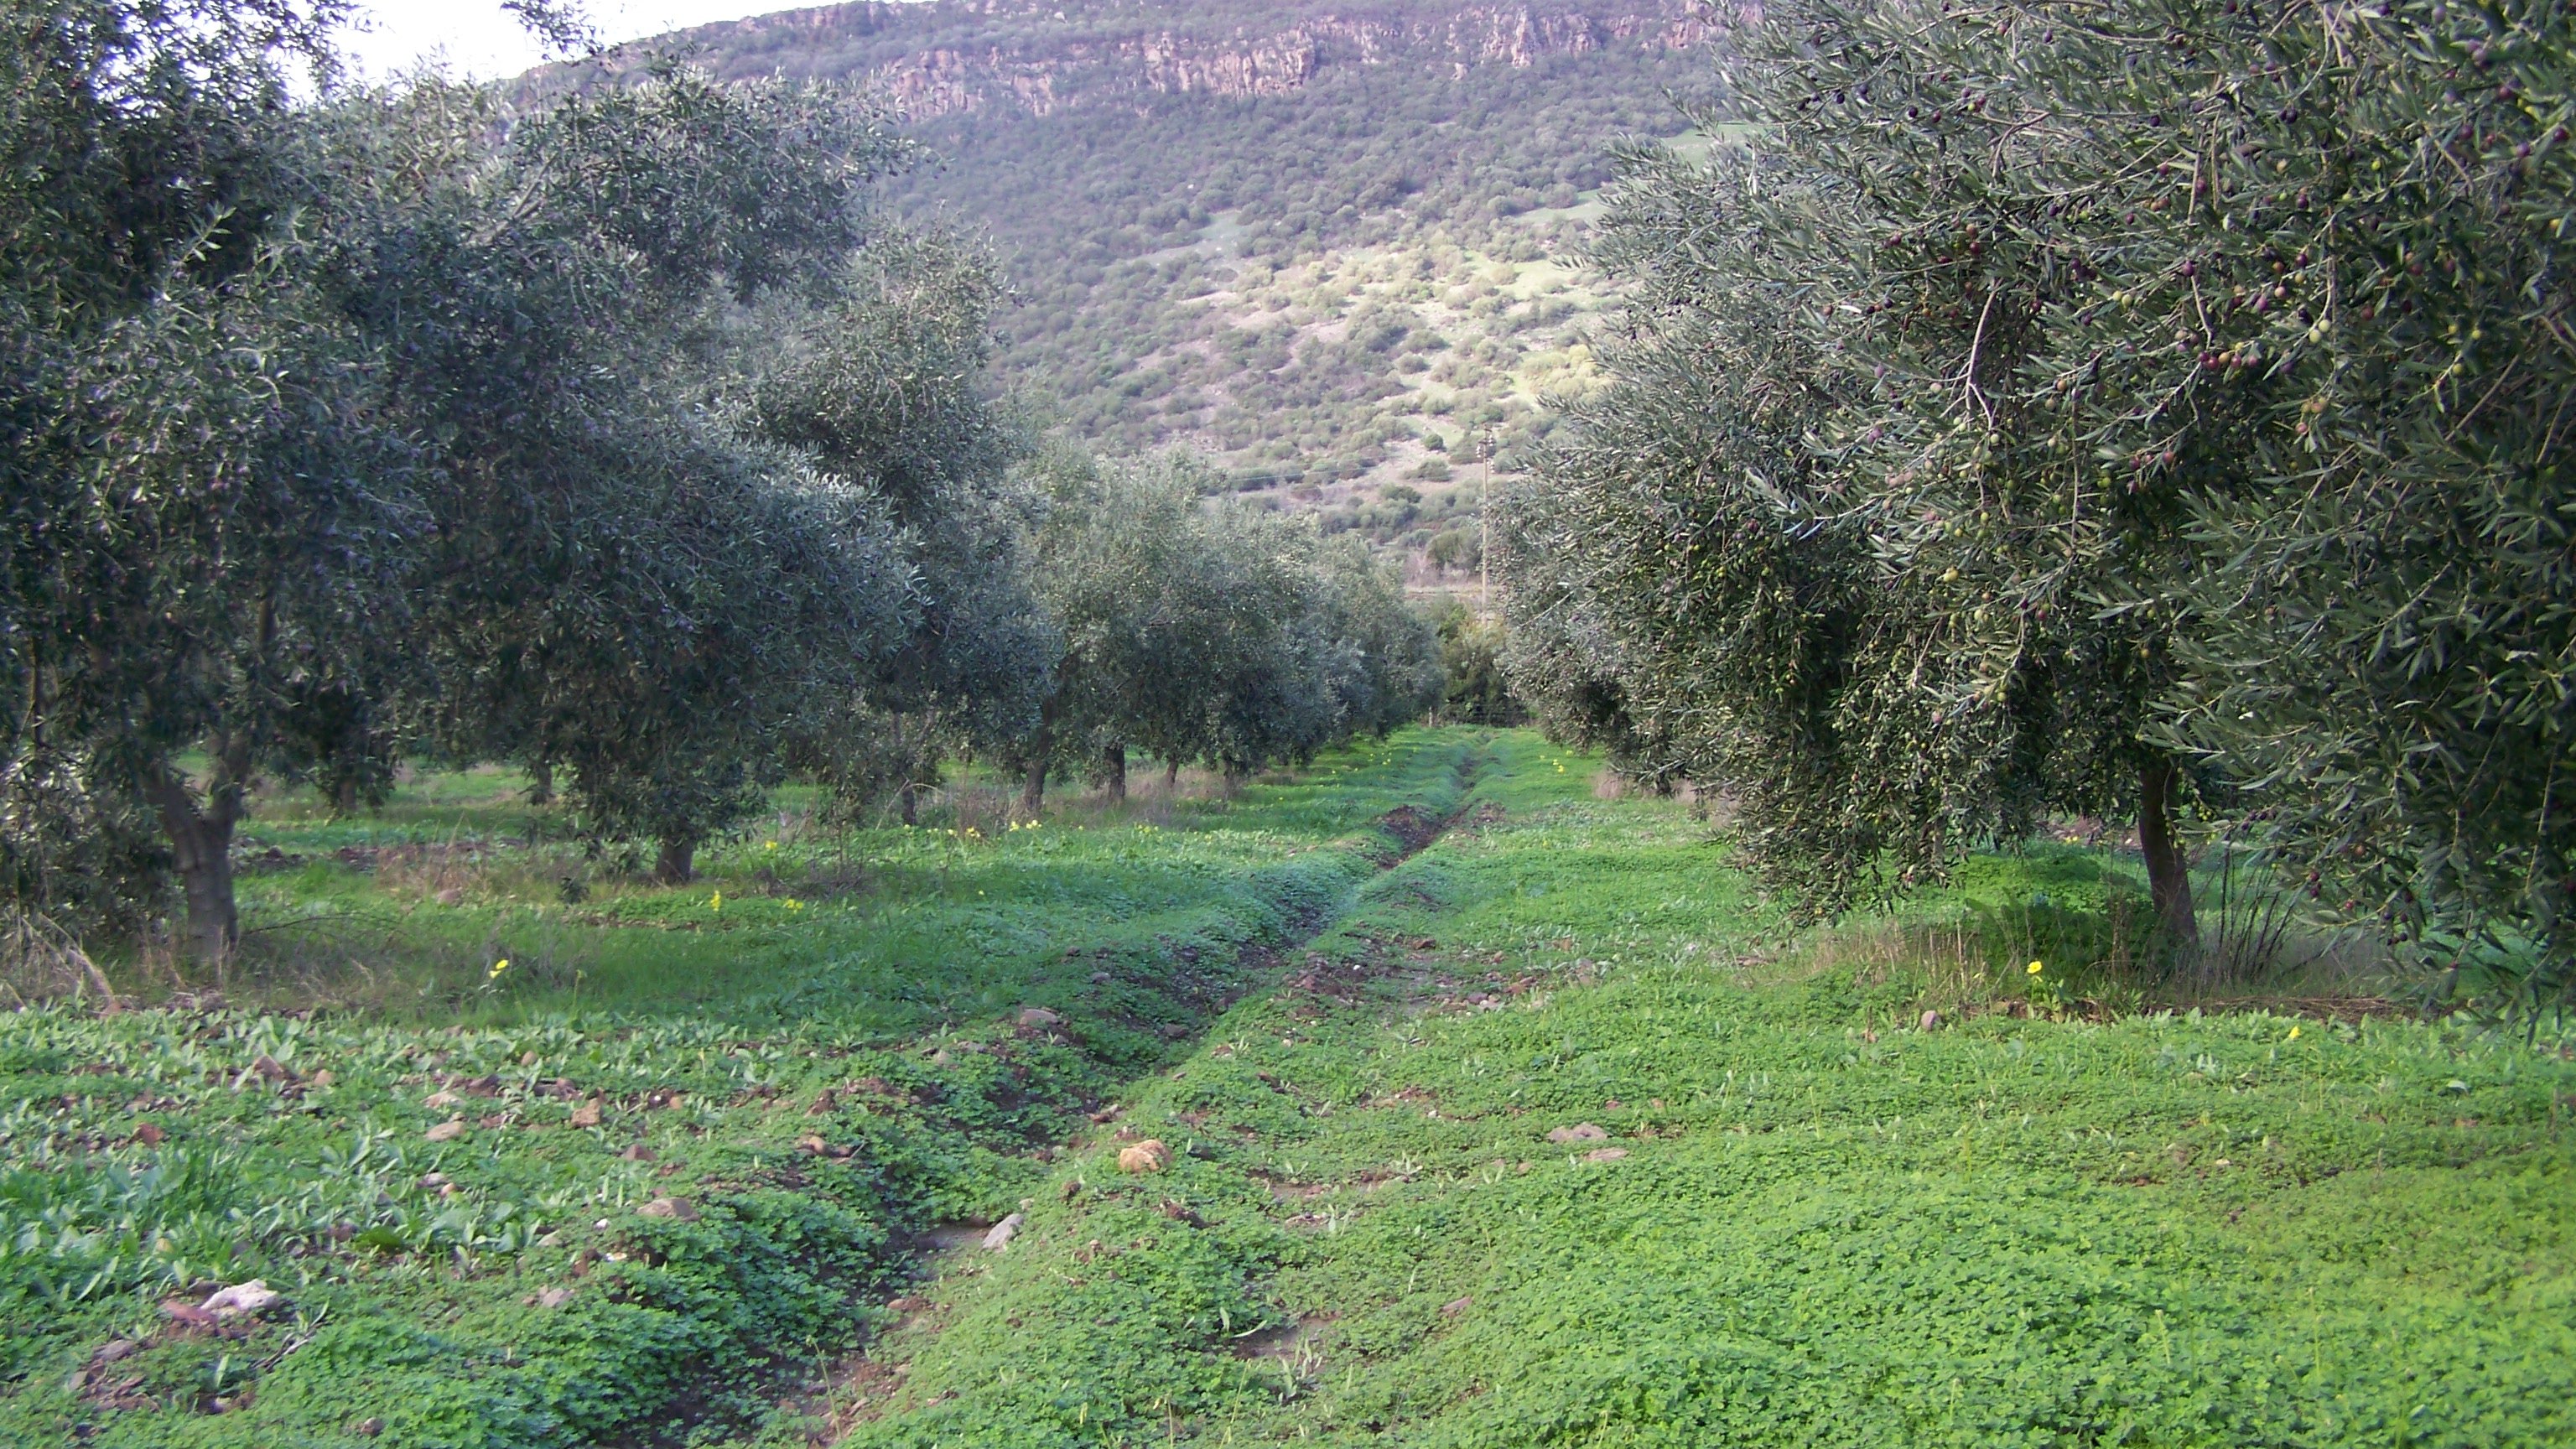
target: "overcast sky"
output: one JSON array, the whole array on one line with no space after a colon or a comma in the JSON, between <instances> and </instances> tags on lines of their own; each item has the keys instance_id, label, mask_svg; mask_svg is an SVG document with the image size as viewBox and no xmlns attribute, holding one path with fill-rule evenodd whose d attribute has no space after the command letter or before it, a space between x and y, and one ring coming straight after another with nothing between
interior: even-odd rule
<instances>
[{"instance_id":1,"label":"overcast sky","mask_svg":"<svg viewBox=\"0 0 2576 1449\"><path fill-rule=\"evenodd\" d=\"M487 80L516 74L545 59L536 43L495 0L358 0L359 29L345 37L347 49L370 76L380 78L441 55L452 70ZM634 39L682 27L817 4L824 0L588 0L585 9L591 23L610 43Z\"/></svg>"}]
</instances>

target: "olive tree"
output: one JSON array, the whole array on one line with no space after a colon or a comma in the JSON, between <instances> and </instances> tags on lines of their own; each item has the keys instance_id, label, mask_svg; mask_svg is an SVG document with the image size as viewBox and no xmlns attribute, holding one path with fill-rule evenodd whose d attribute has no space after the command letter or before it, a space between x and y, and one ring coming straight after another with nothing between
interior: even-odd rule
<instances>
[{"instance_id":1,"label":"olive tree","mask_svg":"<svg viewBox=\"0 0 2576 1449\"><path fill-rule=\"evenodd\" d=\"M2402 938L2559 980L2565 712L2541 662L2568 655L2554 448L2567 389L2555 244L2565 196L2564 138L2544 98L2564 92L2566 15L2556 10L2179 3L1922 7L1823 0L1768 14L1725 77L1750 130L1708 166L1641 155L1605 234L1604 257L1641 282L1615 380L1549 462L1563 501L1525 493L1512 563L1524 671L1557 718L1612 736L1657 764L1740 785L1764 858L1824 903L1846 898L1885 860L1914 872L2053 809L2127 810L2137 819L2158 907L2181 946L2196 938L2177 820L2186 810L2255 828L2319 897L2353 914L2376 910Z\"/></svg>"},{"instance_id":2,"label":"olive tree","mask_svg":"<svg viewBox=\"0 0 2576 1449\"><path fill-rule=\"evenodd\" d=\"M1437 713L1443 721L1506 727L1526 723L1526 714L1521 702L1513 696L1502 665L1509 637L1498 621L1479 618L1462 604L1451 602L1438 613L1435 623L1441 684Z\"/></svg>"},{"instance_id":3,"label":"olive tree","mask_svg":"<svg viewBox=\"0 0 2576 1449\"><path fill-rule=\"evenodd\" d=\"M1058 634L1039 717L1013 755L1024 776L1022 807L1033 812L1068 743L1099 766L1114 795L1124 795L1127 749L1142 745L1173 765L1198 753L1204 740L1208 678L1228 626L1229 600L1215 571L1194 479L1170 462L1115 465L1069 448L1054 447L1028 469L1039 509L1031 550L1036 592Z\"/></svg>"},{"instance_id":4,"label":"olive tree","mask_svg":"<svg viewBox=\"0 0 2576 1449\"><path fill-rule=\"evenodd\" d=\"M340 90L331 77L328 6L61 1L13 8L1 22L15 163L0 191L0 322L12 341L5 576L8 766L6 881L19 902L104 914L146 908L163 868L183 883L191 949L219 955L237 935L228 852L249 786L264 771L308 772L353 803L380 787L399 744L570 769L570 791L595 832L659 841L665 875L686 876L694 844L751 805L783 768L790 732L878 674L920 622L906 493L886 473L839 474L811 448L746 429L721 388L728 321L772 299L832 297L866 231L861 189L904 152L869 111L830 91L779 84L727 86L663 65L630 84L508 112L494 93L425 79L382 92ZM310 66L320 99L299 104L288 83L292 65Z\"/></svg>"},{"instance_id":5,"label":"olive tree","mask_svg":"<svg viewBox=\"0 0 2576 1449\"><path fill-rule=\"evenodd\" d=\"M1317 553L1318 603L1328 633L1348 645L1335 686L1341 730L1381 738L1401 726L1419 720L1441 696L1446 681L1442 639L1437 626L1406 600L1400 567L1371 553L1359 539L1325 539Z\"/></svg>"},{"instance_id":6,"label":"olive tree","mask_svg":"<svg viewBox=\"0 0 2576 1449\"><path fill-rule=\"evenodd\" d=\"M331 5L47 0L0 15L0 85L10 163L0 184L0 326L11 361L0 450L0 632L6 632L7 884L20 903L101 919L149 906L162 868L181 876L191 949L219 954L237 935L228 849L255 773L309 757L315 740L371 737L348 703L378 696L405 613L397 579L425 520L415 491L417 454L371 409L365 350L336 322L307 220L317 201L313 146L288 100L294 70L328 76ZM194 779L179 757L201 746L207 768Z\"/></svg>"},{"instance_id":7,"label":"olive tree","mask_svg":"<svg viewBox=\"0 0 2576 1449\"><path fill-rule=\"evenodd\" d=\"M1209 670L1197 686L1203 694L1206 737L1201 756L1234 782L1279 762L1299 762L1351 731L1343 689L1357 668L1350 641L1340 636L1322 605L1322 580L1316 566L1318 534L1305 522L1238 505L1223 505L1208 518L1212 588L1226 603Z\"/></svg>"},{"instance_id":8,"label":"olive tree","mask_svg":"<svg viewBox=\"0 0 2576 1449\"><path fill-rule=\"evenodd\" d=\"M1046 780L1069 744L1121 796L1129 748L1149 750L1175 779L1182 763L1203 758L1238 778L1276 760L1301 758L1359 731L1381 734L1421 714L1433 690L1437 666L1428 626L1405 605L1399 578L1351 541L1320 547L1313 529L1244 510L1204 508L1204 470L1183 456L1117 465L1059 448L1028 469L1040 492L1033 548L1038 592L1061 638L1040 717L1016 755L1025 773L1023 808L1038 808Z\"/></svg>"},{"instance_id":9,"label":"olive tree","mask_svg":"<svg viewBox=\"0 0 2576 1449\"><path fill-rule=\"evenodd\" d=\"M871 114L828 90L775 84L729 87L665 66L635 84L543 101L488 147L484 97L431 83L354 103L365 165L347 188L365 201L343 264L346 306L384 351L386 388L415 428L439 442L434 529L420 565L421 644L435 688L420 692L419 729L454 756L512 758L550 775L563 766L569 796L594 835L656 841L660 876L688 879L696 844L759 804L787 766L791 734L892 653L918 613L899 536L904 520L878 483L834 471L834 460L743 428L725 407L727 319L779 296L829 296L862 236L859 188L903 153Z\"/></svg>"},{"instance_id":10,"label":"olive tree","mask_svg":"<svg viewBox=\"0 0 2576 1449\"><path fill-rule=\"evenodd\" d=\"M1004 298L993 261L984 250L948 233L880 225L844 267L824 300L797 298L740 329L738 425L746 434L791 447L876 500L897 529L910 613L898 636L819 703L794 730L793 760L826 785L837 814L852 819L891 797L909 824L951 750L1001 750L1023 737L1037 714L1056 642L1053 627L1033 598L1028 536L1033 499L1009 468L1026 450L1021 428L982 391L994 312Z\"/></svg>"},{"instance_id":11,"label":"olive tree","mask_svg":"<svg viewBox=\"0 0 2576 1449\"><path fill-rule=\"evenodd\" d=\"M2227 785L2227 808L2291 880L2345 919L2377 919L2417 961L2503 1009L2532 1013L2576 987L2576 943L2565 914L2576 879L2576 822L2563 799L2576 717L2564 680L2576 655L2576 568L2571 566L2564 438L2576 379L2563 233L2576 193L2563 100L2576 86L2576 15L2542 3L2470 8L2426 0L2351 11L2319 4L2197 12L2191 45L2164 44L2137 97L2161 124L2122 137L2130 187L2097 191L2105 228L2119 228L2069 338L2090 353L2126 345L2136 417L2108 461L2184 498L2195 569L2113 602L2197 622L2176 646L2184 677L2158 704L2164 735ZM2175 15L2143 8L2063 33L2102 69ZM2163 393L2194 397L2196 410L2247 421L2214 436L2158 427L2144 404Z\"/></svg>"},{"instance_id":12,"label":"olive tree","mask_svg":"<svg viewBox=\"0 0 2576 1449\"><path fill-rule=\"evenodd\" d=\"M1855 179L1876 226L1846 256L1859 312L1810 334L1846 348L1899 407L1849 411L1824 440L1881 477L1880 555L1992 582L1995 602L2094 633L2079 682L2120 728L2085 744L2085 757L2140 760L2139 818L2151 870L2173 847L2156 807L2188 769L2207 813L2241 823L2290 875L2346 916L2375 915L2427 963L2502 974L2527 1009L2565 988L2569 820L2554 799L2572 721L2555 677L2572 650L2558 438L2572 384L2560 244L2572 173L2552 98L2568 93L2575 22L2561 7L2155 4L1954 8L1930 25L1899 7L1819 8L1771 102L1846 136L1825 169ZM2177 888L2157 892L2178 933Z\"/></svg>"}]
</instances>

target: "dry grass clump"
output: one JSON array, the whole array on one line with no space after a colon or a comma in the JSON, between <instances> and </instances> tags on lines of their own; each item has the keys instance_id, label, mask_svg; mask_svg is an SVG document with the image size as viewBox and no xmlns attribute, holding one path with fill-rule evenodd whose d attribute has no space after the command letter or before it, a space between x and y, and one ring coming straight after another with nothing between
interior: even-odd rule
<instances>
[{"instance_id":1,"label":"dry grass clump","mask_svg":"<svg viewBox=\"0 0 2576 1449\"><path fill-rule=\"evenodd\" d=\"M1936 1010L1951 1016L2000 1008L2097 1017L2164 1009L2267 1010L2336 1017L2384 1014L2402 1009L2391 989L2393 962L2386 947L2360 933L2264 925L2258 934L2230 917L2207 918L2197 965L2177 965L2172 954L2116 896L2101 917L2068 931L2066 921L2035 920L2033 913L1984 911L1936 920L1869 920L1820 929L1780 958L1754 962L1747 984L1794 982L1845 972L1863 989L1905 979L1919 985L1908 1011Z\"/></svg>"},{"instance_id":2,"label":"dry grass clump","mask_svg":"<svg viewBox=\"0 0 2576 1449\"><path fill-rule=\"evenodd\" d=\"M85 1002L95 997L108 1012L118 1009L118 999L106 975L71 933L43 915L35 912L0 913L0 1001L14 1007L67 998Z\"/></svg>"}]
</instances>

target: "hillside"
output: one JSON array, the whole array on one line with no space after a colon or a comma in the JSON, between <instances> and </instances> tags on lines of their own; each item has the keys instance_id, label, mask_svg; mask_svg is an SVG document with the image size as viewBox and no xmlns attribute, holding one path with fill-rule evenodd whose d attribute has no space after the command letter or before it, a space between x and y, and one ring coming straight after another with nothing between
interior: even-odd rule
<instances>
[{"instance_id":1,"label":"hillside","mask_svg":"<svg viewBox=\"0 0 2576 1449\"><path fill-rule=\"evenodd\" d=\"M864 79L882 88L940 160L898 186L898 205L988 232L1005 259L1020 302L1007 316L999 376L1037 412L1119 452L1186 444L1219 460L1238 482L1414 550L1462 565L1473 559L1472 494L1445 487L1487 436L1509 450L1536 435L1544 393L1585 386L1592 373L1581 330L1602 294L1569 250L1619 137L1675 132L1674 92L1705 83L1702 52L1717 34L1709 7L1687 0L1562 0L1544 5L1232 3L1228 0L1096 0L1092 3L936 0L794 11L680 33L669 44L720 75Z\"/></svg>"}]
</instances>

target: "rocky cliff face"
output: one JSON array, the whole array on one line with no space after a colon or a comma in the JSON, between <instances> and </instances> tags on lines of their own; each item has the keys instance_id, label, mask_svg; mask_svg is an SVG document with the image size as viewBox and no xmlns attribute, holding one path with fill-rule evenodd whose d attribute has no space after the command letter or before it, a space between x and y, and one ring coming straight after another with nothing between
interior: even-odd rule
<instances>
[{"instance_id":1,"label":"rocky cliff face","mask_svg":"<svg viewBox=\"0 0 2576 1449\"><path fill-rule=\"evenodd\" d=\"M1066 105L1141 92L1176 95L1256 96L1289 94L1304 88L1324 62L1314 36L1298 31L1253 40L1215 41L1165 31L1109 42L1070 41L1058 47L928 48L874 68L869 74L909 116L921 119L1006 105L1044 116Z\"/></svg>"},{"instance_id":2,"label":"rocky cliff face","mask_svg":"<svg viewBox=\"0 0 2576 1449\"><path fill-rule=\"evenodd\" d=\"M685 32L674 38L724 75L783 74L873 79L913 119L1006 109L1041 115L1088 104L1132 104L1163 96L1261 97L1293 94L1334 66L1412 66L1458 74L1480 66L1531 67L1547 56L1578 54L1619 46L1677 50L1702 44L1717 30L1722 12L1704 0L1560 0L1540 4L1374 3L1246 3L1242 0L881 0L774 14Z\"/></svg>"}]
</instances>

